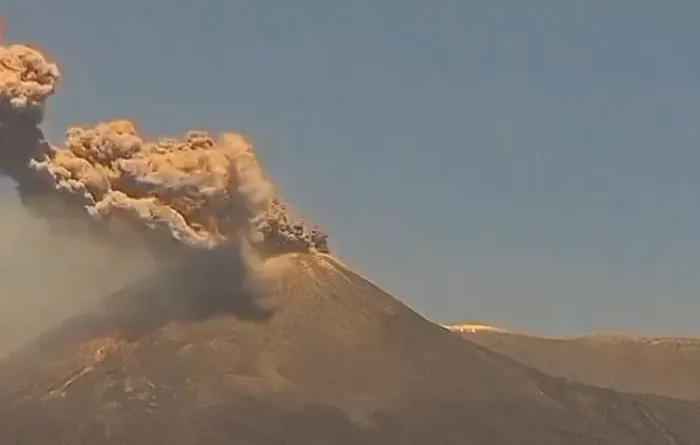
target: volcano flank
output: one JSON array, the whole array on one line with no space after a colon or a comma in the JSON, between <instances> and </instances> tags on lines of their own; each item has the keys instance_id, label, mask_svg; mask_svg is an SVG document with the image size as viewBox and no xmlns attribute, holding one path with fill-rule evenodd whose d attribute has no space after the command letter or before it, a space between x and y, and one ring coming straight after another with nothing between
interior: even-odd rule
<instances>
[{"instance_id":1,"label":"volcano flank","mask_svg":"<svg viewBox=\"0 0 700 445\"><path fill-rule=\"evenodd\" d=\"M77 317L9 356L0 365L0 437L3 443L23 444L327 444L415 444L431 442L446 444L669 444L696 444L699 436L694 421L700 413L697 404L660 398L624 396L612 391L568 383L539 373L464 340L426 320L327 254L295 254L276 260L274 278L258 284L245 284L243 273L236 277L236 264L204 255L136 284L107 299L98 310Z\"/></svg>"}]
</instances>

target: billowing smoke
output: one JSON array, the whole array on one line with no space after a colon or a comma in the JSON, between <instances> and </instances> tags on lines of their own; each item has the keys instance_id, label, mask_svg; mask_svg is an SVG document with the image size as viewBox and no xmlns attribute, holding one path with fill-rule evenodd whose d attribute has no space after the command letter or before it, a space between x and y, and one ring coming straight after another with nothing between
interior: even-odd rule
<instances>
[{"instance_id":1,"label":"billowing smoke","mask_svg":"<svg viewBox=\"0 0 700 445\"><path fill-rule=\"evenodd\" d=\"M212 249L245 241L265 257L288 252L328 252L327 235L317 227L309 228L302 219L293 220L287 208L275 194L272 186L261 170L250 143L237 133L225 133L216 138L204 131L191 131L181 139L164 139L150 143L141 139L132 123L122 120L103 122L91 128L76 127L68 130L64 148L54 147L47 143L37 126L43 116L46 99L54 92L59 79L59 70L38 52L25 46L0 47L0 132L0 170L16 182L21 196L34 195L45 217L55 218L55 210L46 210L57 205L82 209L96 223L119 221L147 229L155 235L164 233L188 248ZM46 194L62 197L58 200L45 198Z\"/></svg>"},{"instance_id":2,"label":"billowing smoke","mask_svg":"<svg viewBox=\"0 0 700 445\"><path fill-rule=\"evenodd\" d=\"M158 283L186 272L188 284L207 283L218 288L208 294L219 295L223 287L229 289L224 299L235 292L228 288L241 285L231 278L241 271L246 276L259 265L285 262L283 252L329 252L324 232L292 218L258 164L252 145L239 134L225 133L215 137L204 131L191 131L180 139L142 140L133 124L124 120L102 122L90 128L69 128L62 148L49 145L40 128L48 100L59 84L59 69L35 49L22 45L0 46L0 175L12 180L18 195L0 192L0 284L0 355L47 327L102 301L102 297L146 276L166 277ZM226 307L227 301L205 301L207 292L197 291L195 307Z\"/></svg>"},{"instance_id":3,"label":"billowing smoke","mask_svg":"<svg viewBox=\"0 0 700 445\"><path fill-rule=\"evenodd\" d=\"M40 52L23 45L13 45L6 47L0 47L0 88L3 100L3 112L7 111L25 116L32 115L36 122L40 122L46 99L53 94L60 77L58 69L56 65L48 62ZM6 113L3 117L7 117Z\"/></svg>"},{"instance_id":4,"label":"billowing smoke","mask_svg":"<svg viewBox=\"0 0 700 445\"><path fill-rule=\"evenodd\" d=\"M308 230L301 219L292 223L285 208L274 195L272 185L265 179L250 144L238 133L225 133L215 139L204 131L191 131L182 139L165 139L155 142L142 142L132 124L126 121L112 121L99 124L93 128L73 128L69 130L65 148L51 148L42 160L32 160L30 167L51 181L58 192L81 197L89 214L97 220L115 216L138 222L152 229L165 231L189 247L212 249L237 239L242 235L266 252L326 250L325 236L317 229Z\"/></svg>"},{"instance_id":5,"label":"billowing smoke","mask_svg":"<svg viewBox=\"0 0 700 445\"><path fill-rule=\"evenodd\" d=\"M23 45L13 45L8 47L0 47L0 173L11 177L18 186L21 195L29 193L42 187L36 177L29 172L29 163L32 158L41 156L50 147L37 125L42 121L47 98L54 92L59 79L59 70L55 64L48 63L41 53Z\"/></svg>"},{"instance_id":6,"label":"billowing smoke","mask_svg":"<svg viewBox=\"0 0 700 445\"><path fill-rule=\"evenodd\" d=\"M67 205L45 180L30 169L31 160L44 158L50 147L38 126L44 114L46 100L55 90L59 77L57 66L47 62L41 53L22 45L0 47L0 176L4 176L0 192L0 356L55 324L98 303L102 297L153 271L155 266L153 251L147 248L134 236L124 237L129 243L117 242L110 237L100 236L98 229L80 206ZM18 194L12 193L12 182Z\"/></svg>"}]
</instances>

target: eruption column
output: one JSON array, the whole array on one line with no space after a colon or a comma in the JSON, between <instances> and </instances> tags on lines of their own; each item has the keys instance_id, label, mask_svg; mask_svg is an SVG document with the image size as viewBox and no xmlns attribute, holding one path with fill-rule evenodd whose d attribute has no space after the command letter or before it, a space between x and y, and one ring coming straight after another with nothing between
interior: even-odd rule
<instances>
[{"instance_id":1,"label":"eruption column","mask_svg":"<svg viewBox=\"0 0 700 445\"><path fill-rule=\"evenodd\" d=\"M65 148L53 147L45 141L38 126L43 115L45 101L54 91L59 78L58 68L49 62L37 51L21 45L0 48L0 172L10 176L18 185L21 196L27 189L37 193L58 195L63 206L83 207L94 221L124 220L155 232L163 232L189 248L210 249L244 240L265 256L289 252L328 252L327 235L317 227L309 228L302 219L293 220L288 209L275 194L257 160L251 144L239 133L226 132L215 138L205 131L190 131L181 139L163 139L153 142L142 141L132 123L125 120L105 121L91 128L77 127L68 130Z\"/></svg>"}]
</instances>

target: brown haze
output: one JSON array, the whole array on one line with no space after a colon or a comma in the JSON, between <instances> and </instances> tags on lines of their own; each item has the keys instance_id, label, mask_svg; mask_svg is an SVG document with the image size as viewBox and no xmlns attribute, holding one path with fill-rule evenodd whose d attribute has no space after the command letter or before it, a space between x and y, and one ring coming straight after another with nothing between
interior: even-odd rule
<instances>
[{"instance_id":1,"label":"brown haze","mask_svg":"<svg viewBox=\"0 0 700 445\"><path fill-rule=\"evenodd\" d=\"M103 295L117 290L137 277L143 276L153 269L153 262L148 251L136 248L116 250L84 237L75 236L67 238L51 231L45 221L33 215L13 197L4 192L0 196L0 236L0 281L2 285L0 293L0 356L61 321L96 304Z\"/></svg>"},{"instance_id":2,"label":"brown haze","mask_svg":"<svg viewBox=\"0 0 700 445\"><path fill-rule=\"evenodd\" d=\"M556 379L460 337L428 321L329 254L325 233L291 217L256 161L250 142L234 132L214 137L198 129L178 139L143 142L132 123L120 119L68 130L64 148L49 145L39 128L46 101L58 85L59 70L36 51L21 45L0 47L0 172L15 182L20 205L3 205L3 243L13 246L3 261L2 309L29 328L13 327L10 344L75 312L80 312L0 359L0 443L18 445L202 445L298 445L331 444L422 445L428 443L451 445L700 445L699 403L617 392Z\"/></svg>"}]
</instances>

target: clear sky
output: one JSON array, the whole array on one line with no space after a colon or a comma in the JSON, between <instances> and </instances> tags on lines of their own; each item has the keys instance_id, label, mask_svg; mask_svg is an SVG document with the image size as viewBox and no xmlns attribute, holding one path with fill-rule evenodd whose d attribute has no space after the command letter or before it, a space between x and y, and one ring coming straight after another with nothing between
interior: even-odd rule
<instances>
[{"instance_id":1,"label":"clear sky","mask_svg":"<svg viewBox=\"0 0 700 445\"><path fill-rule=\"evenodd\" d=\"M60 143L67 125L131 116L148 135L180 134L190 128L233 129L249 133L274 181L297 210L327 228L338 255L436 322L471 317L550 333L574 333L603 329L644 330L700 334L700 206L700 26L700 2L635 0L548 1L386 0L205 1L165 0L0 0L8 39L41 45L59 62L64 78L44 126L54 143Z\"/></svg>"}]
</instances>

